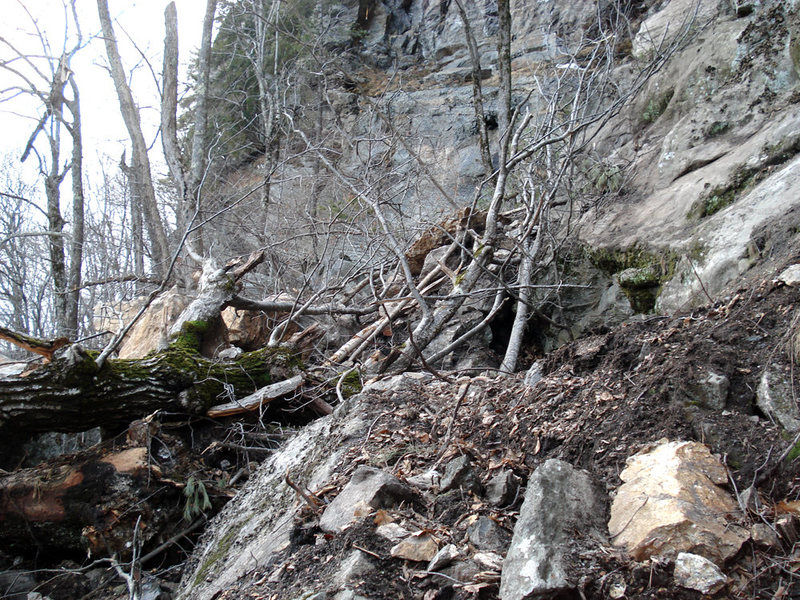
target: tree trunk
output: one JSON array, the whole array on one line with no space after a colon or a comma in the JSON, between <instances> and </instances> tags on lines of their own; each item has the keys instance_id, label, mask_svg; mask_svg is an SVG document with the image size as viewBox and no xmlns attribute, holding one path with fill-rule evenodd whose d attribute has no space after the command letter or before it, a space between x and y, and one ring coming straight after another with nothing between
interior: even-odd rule
<instances>
[{"instance_id":1,"label":"tree trunk","mask_svg":"<svg viewBox=\"0 0 800 600\"><path fill-rule=\"evenodd\" d=\"M464 27L464 31L470 55L472 69L473 103L478 131L480 152L486 176L494 172L489 144L488 131L484 109L481 79L482 73L479 50L469 20L468 15L461 0L455 0Z\"/></svg>"},{"instance_id":2,"label":"tree trunk","mask_svg":"<svg viewBox=\"0 0 800 600\"><path fill-rule=\"evenodd\" d=\"M84 233L84 206L82 158L82 136L79 91L73 75L70 75L69 80L73 96L72 100L67 100L66 104L72 115L72 122L69 129L72 139L72 160L70 170L71 174L73 202L72 207L72 237L70 247L70 262L68 278L69 286L66 295L66 314L67 336L76 339L79 334L79 304L83 261Z\"/></svg>"},{"instance_id":3,"label":"tree trunk","mask_svg":"<svg viewBox=\"0 0 800 600\"><path fill-rule=\"evenodd\" d=\"M217 0L207 0L206 9L203 24L202 36L198 56L198 72L199 76L195 90L197 100L194 107L194 131L192 141L192 149L187 182L187 190L190 215L201 210L201 190L204 180L208 163L208 135L207 131L208 109L208 96L211 62L210 58L211 54L212 33ZM189 239L190 249L201 257L203 253L203 243L202 230L198 229L193 236Z\"/></svg>"},{"instance_id":4,"label":"tree trunk","mask_svg":"<svg viewBox=\"0 0 800 600\"><path fill-rule=\"evenodd\" d=\"M165 29L161 113L161 136L163 149L168 168L177 192L180 204L177 211L177 230L181 232L185 231L188 221L187 194L186 180L177 133L177 98L179 49L178 44L178 24L176 7L174 2L170 2L165 9Z\"/></svg>"},{"instance_id":5,"label":"tree trunk","mask_svg":"<svg viewBox=\"0 0 800 600\"><path fill-rule=\"evenodd\" d=\"M120 110L132 143L132 165L135 175L134 184L138 187L151 246L151 255L154 272L164 275L168 267L169 247L164 227L156 201L146 143L142 132L139 111L134 101L126 76L118 48L106 0L97 0L98 11L104 38L111 73L119 101Z\"/></svg>"},{"instance_id":6,"label":"tree trunk","mask_svg":"<svg viewBox=\"0 0 800 600\"><path fill-rule=\"evenodd\" d=\"M285 348L270 348L244 354L233 362L206 359L200 355L204 335L211 330L221 311L234 296L235 282L264 259L264 252L253 254L245 260L218 267L211 260L205 264L200 282L201 293L180 315L171 331L173 341L165 350L143 359L94 360L98 356L86 352L76 345L69 348L64 355L22 377L0 378L0 434L27 434L52 431L79 432L98 426L108 427L125 423L158 410L163 410L202 414L211 406L248 395L270 383L274 378L283 379L298 358ZM26 346L47 346L37 339L25 338Z\"/></svg>"},{"instance_id":7,"label":"tree trunk","mask_svg":"<svg viewBox=\"0 0 800 600\"><path fill-rule=\"evenodd\" d=\"M198 322L184 328L184 333L167 349L147 358L135 360L110 359L99 369L92 355L73 346L63 356L23 377L0 378L0 433L4 436L56 431L63 432L81 432L97 426L113 428L159 410L204 414L208 408L232 398L246 396L271 382L274 373L278 379L294 361L293 354L284 349L265 349L244 354L233 362L212 361L201 357L194 346L200 342L203 328Z\"/></svg>"}]
</instances>

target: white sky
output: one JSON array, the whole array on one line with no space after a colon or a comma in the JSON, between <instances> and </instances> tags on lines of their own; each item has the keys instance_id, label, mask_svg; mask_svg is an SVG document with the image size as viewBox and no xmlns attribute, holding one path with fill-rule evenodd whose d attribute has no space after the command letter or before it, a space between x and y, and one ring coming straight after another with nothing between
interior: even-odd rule
<instances>
[{"instance_id":1,"label":"white sky","mask_svg":"<svg viewBox=\"0 0 800 600\"><path fill-rule=\"evenodd\" d=\"M88 45L75 56L71 65L80 91L86 175L90 179L106 157L116 163L129 143L110 76L106 69L105 49L102 39L96 38L100 30L96 0L77 0L76 6L84 40L91 40ZM133 70L130 80L133 95L140 108L146 140L153 144L158 128L160 100L151 70L161 79L164 27L164 10L169 0L107 0L126 70ZM10 41L23 53L41 54L41 44L34 34L35 28L26 10L36 19L38 26L56 54L60 54L64 35L64 14L60 0L2 0L3 9L0 36ZM0 153L10 153L18 159L43 107L34 98L22 96L0 104ZM178 14L181 72L180 95L185 81L186 65L199 44L206 1L202 0L176 0ZM0 68L0 91L19 84L19 80ZM13 55L6 46L0 45L0 62ZM32 165L23 167L27 179L33 171L34 160L29 159ZM161 145L159 139L152 147L160 158ZM68 197L68 180L61 194ZM61 156L68 159L69 151L66 146ZM9 93L3 93L0 97L7 98ZM150 67L142 58L144 53Z\"/></svg>"}]
</instances>

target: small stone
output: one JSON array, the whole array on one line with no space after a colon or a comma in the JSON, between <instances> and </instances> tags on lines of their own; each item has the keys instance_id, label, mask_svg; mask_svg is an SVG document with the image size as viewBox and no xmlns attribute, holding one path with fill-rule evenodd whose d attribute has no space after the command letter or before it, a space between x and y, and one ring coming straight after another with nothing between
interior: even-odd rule
<instances>
[{"instance_id":1,"label":"small stone","mask_svg":"<svg viewBox=\"0 0 800 600\"><path fill-rule=\"evenodd\" d=\"M517 479L511 470L506 469L499 472L487 484L485 496L486 500L490 505L497 506L505 506L512 502L517 493L518 485Z\"/></svg>"},{"instance_id":2,"label":"small stone","mask_svg":"<svg viewBox=\"0 0 800 600\"><path fill-rule=\"evenodd\" d=\"M243 353L242 349L236 346L231 346L222 350L217 353L217 357L221 360L226 361L233 361L239 358Z\"/></svg>"},{"instance_id":3,"label":"small stone","mask_svg":"<svg viewBox=\"0 0 800 600\"><path fill-rule=\"evenodd\" d=\"M391 542L396 543L409 536L411 532L396 523L387 523L376 528L376 534L377 534L391 541Z\"/></svg>"},{"instance_id":4,"label":"small stone","mask_svg":"<svg viewBox=\"0 0 800 600\"><path fill-rule=\"evenodd\" d=\"M720 590L727 582L727 578L713 562L701 556L689 553L679 553L675 561L674 579L677 585L698 591L704 594L712 594Z\"/></svg>"},{"instance_id":5,"label":"small stone","mask_svg":"<svg viewBox=\"0 0 800 600\"><path fill-rule=\"evenodd\" d=\"M790 433L800 432L800 412L793 399L791 375L774 365L769 365L763 373L756 392L756 403L763 413L778 422Z\"/></svg>"},{"instance_id":6,"label":"small stone","mask_svg":"<svg viewBox=\"0 0 800 600\"><path fill-rule=\"evenodd\" d=\"M526 373L524 377L524 385L528 388L532 388L543 378L544 364L544 360L536 360Z\"/></svg>"},{"instance_id":7,"label":"small stone","mask_svg":"<svg viewBox=\"0 0 800 600\"><path fill-rule=\"evenodd\" d=\"M363 596L358 594L352 590L343 590L336 594L333 598L333 600L369 600Z\"/></svg>"},{"instance_id":8,"label":"small stone","mask_svg":"<svg viewBox=\"0 0 800 600\"><path fill-rule=\"evenodd\" d=\"M453 544L447 544L440 550L437 553L427 566L427 571L437 571L450 565L460 554L458 548Z\"/></svg>"},{"instance_id":9,"label":"small stone","mask_svg":"<svg viewBox=\"0 0 800 600\"><path fill-rule=\"evenodd\" d=\"M754 543L762 547L771 548L775 549L780 548L780 542L774 529L765 523L755 523L751 529L751 538Z\"/></svg>"},{"instance_id":10,"label":"small stone","mask_svg":"<svg viewBox=\"0 0 800 600\"><path fill-rule=\"evenodd\" d=\"M466 530L470 541L478 550L497 552L504 552L507 548L510 541L510 536L506 531L491 519L485 516L482 516Z\"/></svg>"},{"instance_id":11,"label":"small stone","mask_svg":"<svg viewBox=\"0 0 800 600\"><path fill-rule=\"evenodd\" d=\"M353 474L350 481L339 494L326 508L320 520L320 528L327 532L337 532L352 523L357 517L357 512L363 512L363 503L374 509L390 507L410 497L412 491L394 476L372 467L360 466Z\"/></svg>"},{"instance_id":12,"label":"small stone","mask_svg":"<svg viewBox=\"0 0 800 600\"><path fill-rule=\"evenodd\" d=\"M423 533L416 535L412 535L391 548L390 552L392 557L418 562L429 562L435 557L438 552L438 545L430 534Z\"/></svg>"},{"instance_id":13,"label":"small stone","mask_svg":"<svg viewBox=\"0 0 800 600\"><path fill-rule=\"evenodd\" d=\"M759 512L761 506L761 502L757 490L752 485L747 488L738 494L739 505L748 511Z\"/></svg>"},{"instance_id":14,"label":"small stone","mask_svg":"<svg viewBox=\"0 0 800 600\"><path fill-rule=\"evenodd\" d=\"M445 473L442 477L440 491L445 492L454 489L460 488L468 491L479 492L481 485L471 466L469 457L463 455L450 461L445 469Z\"/></svg>"},{"instance_id":15,"label":"small stone","mask_svg":"<svg viewBox=\"0 0 800 600\"><path fill-rule=\"evenodd\" d=\"M434 468L406 479L407 483L423 490L429 490L437 486L441 479L441 475Z\"/></svg>"},{"instance_id":16,"label":"small stone","mask_svg":"<svg viewBox=\"0 0 800 600\"><path fill-rule=\"evenodd\" d=\"M500 554L493 552L480 552L475 554L472 558L482 569L500 572L502 569L503 558Z\"/></svg>"},{"instance_id":17,"label":"small stone","mask_svg":"<svg viewBox=\"0 0 800 600\"><path fill-rule=\"evenodd\" d=\"M364 574L374 570L375 566L365 553L359 550L355 549L341 562L339 572L335 575L334 580L338 587L343 587L349 582L360 577Z\"/></svg>"},{"instance_id":18,"label":"small stone","mask_svg":"<svg viewBox=\"0 0 800 600\"><path fill-rule=\"evenodd\" d=\"M725 376L709 371L707 377L696 384L696 393L701 404L710 409L721 410L725 407L730 384L729 379Z\"/></svg>"},{"instance_id":19,"label":"small stone","mask_svg":"<svg viewBox=\"0 0 800 600\"><path fill-rule=\"evenodd\" d=\"M795 264L788 267L778 276L778 280L786 285L791 286L796 286L800 285L800 264Z\"/></svg>"},{"instance_id":20,"label":"small stone","mask_svg":"<svg viewBox=\"0 0 800 600\"><path fill-rule=\"evenodd\" d=\"M616 581L612 581L609 585L608 589L608 593L609 597L615 600L619 600L625 597L627 591L627 587L624 580L620 580Z\"/></svg>"}]
</instances>

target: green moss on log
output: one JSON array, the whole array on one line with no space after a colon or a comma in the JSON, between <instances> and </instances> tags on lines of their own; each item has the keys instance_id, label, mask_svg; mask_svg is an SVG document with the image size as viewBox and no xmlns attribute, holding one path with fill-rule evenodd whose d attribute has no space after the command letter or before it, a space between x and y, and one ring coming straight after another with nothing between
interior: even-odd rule
<instances>
[{"instance_id":1,"label":"green moss on log","mask_svg":"<svg viewBox=\"0 0 800 600\"><path fill-rule=\"evenodd\" d=\"M203 340L203 336L207 333L210 327L210 323L206 321L199 320L195 321L188 321L183 324L180 332L170 346L178 346L187 350L192 350L195 352L199 352Z\"/></svg>"}]
</instances>

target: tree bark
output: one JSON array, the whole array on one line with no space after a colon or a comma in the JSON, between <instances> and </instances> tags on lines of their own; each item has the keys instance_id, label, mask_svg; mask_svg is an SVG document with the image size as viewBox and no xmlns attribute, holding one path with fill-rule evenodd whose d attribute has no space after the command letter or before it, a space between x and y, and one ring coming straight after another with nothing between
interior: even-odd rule
<instances>
[{"instance_id":1,"label":"tree bark","mask_svg":"<svg viewBox=\"0 0 800 600\"><path fill-rule=\"evenodd\" d=\"M69 82L72 92L72 99L65 102L72 115L72 123L68 126L72 141L72 154L70 170L72 182L72 237L70 245L70 261L68 277L68 289L66 293L66 315L67 335L76 340L79 333L79 307L82 273L84 242L84 205L82 155L82 129L79 91L73 75L69 74Z\"/></svg>"},{"instance_id":2,"label":"tree bark","mask_svg":"<svg viewBox=\"0 0 800 600\"><path fill-rule=\"evenodd\" d=\"M118 48L108 8L107 0L97 0L98 11L105 43L111 74L116 90L122 116L132 144L132 166L136 175L134 184L138 187L151 246L151 254L154 271L163 275L168 267L169 247L165 230L158 208L155 196L147 147L141 127L141 122L138 108L135 103L128 83Z\"/></svg>"},{"instance_id":3,"label":"tree bark","mask_svg":"<svg viewBox=\"0 0 800 600\"><path fill-rule=\"evenodd\" d=\"M206 9L203 24L202 36L198 56L198 81L196 87L196 96L197 100L194 107L194 131L192 141L192 147L189 171L187 179L187 193L190 204L188 208L191 214L200 210L201 206L201 190L208 163L208 134L207 130L208 112L208 97L211 63L211 51L212 33L217 0L207 0ZM202 257L203 251L203 243L202 230L198 229L189 241L191 250Z\"/></svg>"},{"instance_id":4,"label":"tree bark","mask_svg":"<svg viewBox=\"0 0 800 600\"><path fill-rule=\"evenodd\" d=\"M167 349L143 359L114 359L95 362L97 355L86 352L76 345L71 346L64 355L22 377L0 378L0 433L79 432L98 426L108 427L127 423L159 409L203 415L210 406L250 394L277 379L284 379L299 360L295 353L284 348L268 348L244 354L233 362L213 361L200 356L204 335L211 330L221 311L233 297L235 282L264 259L263 253L255 253L246 259L219 267L209 260L204 266L200 282L201 293L181 314L171 330L173 341ZM26 337L23 342L54 353L53 345L63 346L63 340L46 343ZM4 338L20 346L10 331Z\"/></svg>"},{"instance_id":5,"label":"tree bark","mask_svg":"<svg viewBox=\"0 0 800 600\"><path fill-rule=\"evenodd\" d=\"M147 358L135 360L110 359L99 369L91 354L72 346L66 354L22 377L0 378L0 434L8 436L56 431L63 432L81 432L97 426L113 428L159 410L203 415L209 407L229 398L246 396L286 374L294 360L294 355L285 349L266 349L248 353L229 363L204 359L192 346L199 341L201 332L191 327L185 327L183 335L167 349Z\"/></svg>"},{"instance_id":6,"label":"tree bark","mask_svg":"<svg viewBox=\"0 0 800 600\"><path fill-rule=\"evenodd\" d=\"M186 180L177 133L177 107L178 61L179 57L177 9L174 2L170 2L165 9L165 27L161 113L161 132L162 146L169 171L176 189L180 204L177 213L177 231L184 231L188 221L187 210L185 206L187 193Z\"/></svg>"}]
</instances>

